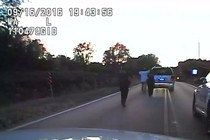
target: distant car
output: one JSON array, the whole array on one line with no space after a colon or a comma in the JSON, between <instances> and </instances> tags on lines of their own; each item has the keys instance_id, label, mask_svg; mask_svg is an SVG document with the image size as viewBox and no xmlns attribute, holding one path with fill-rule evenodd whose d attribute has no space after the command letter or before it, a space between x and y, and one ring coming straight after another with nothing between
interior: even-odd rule
<instances>
[{"instance_id":1,"label":"distant car","mask_svg":"<svg viewBox=\"0 0 210 140\"><path fill-rule=\"evenodd\" d=\"M209 74L205 77L202 77L194 82L199 85L194 91L193 98L193 103L192 108L193 116L196 117L201 116L205 118L206 122L207 132L210 133L210 73L207 73Z\"/></svg>"},{"instance_id":2,"label":"distant car","mask_svg":"<svg viewBox=\"0 0 210 140\"><path fill-rule=\"evenodd\" d=\"M155 84L155 88L167 88L171 91L174 91L175 79L174 72L172 68L168 67L153 67L151 70L151 72L154 76Z\"/></svg>"}]
</instances>

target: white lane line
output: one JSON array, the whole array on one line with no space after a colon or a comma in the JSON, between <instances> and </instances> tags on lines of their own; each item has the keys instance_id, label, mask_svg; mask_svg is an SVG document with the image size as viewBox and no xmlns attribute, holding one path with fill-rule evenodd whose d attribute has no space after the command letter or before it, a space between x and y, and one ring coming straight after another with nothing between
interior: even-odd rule
<instances>
[{"instance_id":1,"label":"white lane line","mask_svg":"<svg viewBox=\"0 0 210 140\"><path fill-rule=\"evenodd\" d=\"M171 105L172 114L174 121L171 123L175 124L177 132L177 137L181 136L180 135L180 130L179 132L180 128L180 125L177 118L175 110L174 105L172 101L171 95L169 91L169 90L166 91L168 92L170 107Z\"/></svg>"},{"instance_id":2,"label":"white lane line","mask_svg":"<svg viewBox=\"0 0 210 140\"><path fill-rule=\"evenodd\" d=\"M49 116L33 121L30 122L16 127L6 130L7 131L13 131L27 126L43 121L49 119L53 117L55 117L59 115L64 114L64 113L72 111L83 107L94 103L100 101L111 97L119 94L121 92L118 92L114 93L110 95L108 95L104 97L97 99L81 105L65 110ZM132 87L129 88L132 89L137 87L140 85L136 85Z\"/></svg>"},{"instance_id":3,"label":"white lane line","mask_svg":"<svg viewBox=\"0 0 210 140\"><path fill-rule=\"evenodd\" d=\"M9 129L6 131L11 131L19 129L33 124L37 123L41 121L46 120L53 117L63 114L67 112L69 112L83 107L94 103L100 101L111 97L116 95L120 93L121 92L116 92L116 93L103 97L99 99L94 100L84 104L68 109L57 113L43 118L38 120L33 121L19 126Z\"/></svg>"},{"instance_id":4,"label":"white lane line","mask_svg":"<svg viewBox=\"0 0 210 140\"><path fill-rule=\"evenodd\" d=\"M164 95L164 133L165 135L169 135L168 121L168 110L167 97L168 92L165 90Z\"/></svg>"}]
</instances>

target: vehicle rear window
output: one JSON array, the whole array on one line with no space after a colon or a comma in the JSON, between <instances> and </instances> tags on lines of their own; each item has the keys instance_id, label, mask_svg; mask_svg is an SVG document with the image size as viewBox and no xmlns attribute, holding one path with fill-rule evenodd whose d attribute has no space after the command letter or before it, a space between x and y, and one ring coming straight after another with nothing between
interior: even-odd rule
<instances>
[{"instance_id":1,"label":"vehicle rear window","mask_svg":"<svg viewBox=\"0 0 210 140\"><path fill-rule=\"evenodd\" d=\"M171 69L169 68L154 68L153 70L152 68L152 73L155 75L173 75L173 73Z\"/></svg>"}]
</instances>

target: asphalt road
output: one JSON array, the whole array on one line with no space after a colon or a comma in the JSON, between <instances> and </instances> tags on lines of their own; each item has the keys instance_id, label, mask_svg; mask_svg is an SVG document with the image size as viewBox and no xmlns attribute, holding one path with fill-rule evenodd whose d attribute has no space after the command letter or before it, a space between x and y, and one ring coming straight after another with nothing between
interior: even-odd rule
<instances>
[{"instance_id":1,"label":"asphalt road","mask_svg":"<svg viewBox=\"0 0 210 140\"><path fill-rule=\"evenodd\" d=\"M170 92L166 89L155 89L152 97L150 97L145 93L141 92L141 85L138 85L130 89L127 101L127 107L123 108L120 103L120 94L117 93L114 95L95 102L89 103L74 109L69 110L42 120L39 120L23 127L18 128L20 129L59 128L71 127L82 128L93 128L112 129L133 131L144 132L167 135L181 138L185 138L195 140L205 140L210 139L205 132L205 128L204 121L200 119L193 118L192 113L192 107L193 93L194 87L185 83L177 82L175 86L174 92Z\"/></svg>"}]
</instances>

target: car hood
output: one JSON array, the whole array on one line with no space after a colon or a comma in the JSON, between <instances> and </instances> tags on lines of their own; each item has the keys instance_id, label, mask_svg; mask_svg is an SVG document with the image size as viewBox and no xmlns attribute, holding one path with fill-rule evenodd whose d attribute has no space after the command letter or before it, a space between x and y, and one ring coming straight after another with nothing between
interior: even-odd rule
<instances>
[{"instance_id":1,"label":"car hood","mask_svg":"<svg viewBox=\"0 0 210 140\"><path fill-rule=\"evenodd\" d=\"M183 139L182 139L166 136L154 134L138 132L127 131L117 130L97 129L69 128L63 128L61 129L40 129L22 130L10 131L0 132L0 139L3 140L185 140Z\"/></svg>"}]
</instances>

